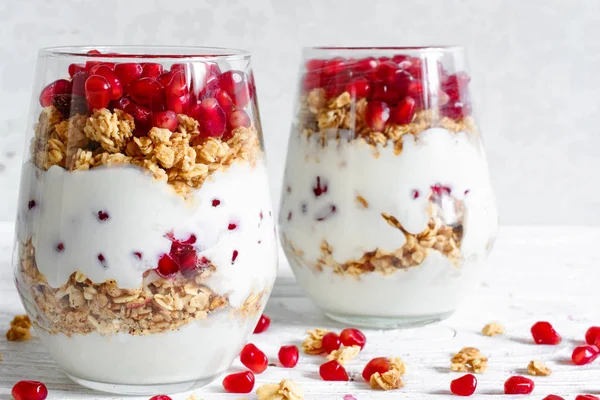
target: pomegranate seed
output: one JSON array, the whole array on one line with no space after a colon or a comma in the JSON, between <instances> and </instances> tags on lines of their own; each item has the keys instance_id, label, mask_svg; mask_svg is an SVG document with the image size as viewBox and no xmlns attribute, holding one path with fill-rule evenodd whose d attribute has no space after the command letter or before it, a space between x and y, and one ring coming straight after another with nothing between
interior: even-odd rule
<instances>
[{"instance_id":1,"label":"pomegranate seed","mask_svg":"<svg viewBox=\"0 0 600 400\"><path fill-rule=\"evenodd\" d=\"M317 182L316 186L313 186L313 190L315 197L318 197L327 192L328 188L327 184L325 182L321 187L321 179L318 175L316 178L316 182Z\"/></svg>"},{"instance_id":2,"label":"pomegranate seed","mask_svg":"<svg viewBox=\"0 0 600 400\"><path fill-rule=\"evenodd\" d=\"M149 399L151 400L172 400L172 398L166 395L158 395L153 397Z\"/></svg>"},{"instance_id":3,"label":"pomegranate seed","mask_svg":"<svg viewBox=\"0 0 600 400\"><path fill-rule=\"evenodd\" d=\"M319 369L319 373L322 379L326 381L348 381L349 379L346 371L344 367L336 360L331 360L321 365Z\"/></svg>"},{"instance_id":4,"label":"pomegranate seed","mask_svg":"<svg viewBox=\"0 0 600 400\"><path fill-rule=\"evenodd\" d=\"M163 103L164 97L164 88L157 80L150 78L141 78L130 83L127 90L132 99L137 103L144 105L155 106Z\"/></svg>"},{"instance_id":5,"label":"pomegranate seed","mask_svg":"<svg viewBox=\"0 0 600 400\"><path fill-rule=\"evenodd\" d=\"M388 358L384 357L378 357L370 360L365 367L362 372L362 376L366 381L370 381L371 376L376 372L382 374L390 370L390 363Z\"/></svg>"},{"instance_id":6,"label":"pomegranate seed","mask_svg":"<svg viewBox=\"0 0 600 400\"><path fill-rule=\"evenodd\" d=\"M332 59L325 62L322 68L322 73L326 76L333 76L342 72L346 69L346 60L341 57L337 57Z\"/></svg>"},{"instance_id":7,"label":"pomegranate seed","mask_svg":"<svg viewBox=\"0 0 600 400\"><path fill-rule=\"evenodd\" d=\"M51 83L44 88L41 92L39 98L40 104L45 107L52 105L53 96L65 94L70 94L72 90L72 83L69 81L64 79L60 79Z\"/></svg>"},{"instance_id":8,"label":"pomegranate seed","mask_svg":"<svg viewBox=\"0 0 600 400\"><path fill-rule=\"evenodd\" d=\"M321 70L324 66L326 62L325 60L317 59L310 59L305 62L305 66L306 70L310 72L317 71Z\"/></svg>"},{"instance_id":9,"label":"pomegranate seed","mask_svg":"<svg viewBox=\"0 0 600 400\"><path fill-rule=\"evenodd\" d=\"M215 207L219 206L221 202L220 201L219 199L213 199L212 202L212 206Z\"/></svg>"},{"instance_id":10,"label":"pomegranate seed","mask_svg":"<svg viewBox=\"0 0 600 400\"><path fill-rule=\"evenodd\" d=\"M84 72L85 70L85 66L80 64L70 64L68 67L68 71L69 75L71 78L75 76L74 75L80 72Z\"/></svg>"},{"instance_id":11,"label":"pomegranate seed","mask_svg":"<svg viewBox=\"0 0 600 400\"><path fill-rule=\"evenodd\" d=\"M401 125L405 124L409 124L412 120L414 116L416 107L416 103L414 99L407 96L402 99L399 104L392 109L390 113L390 122Z\"/></svg>"},{"instance_id":12,"label":"pomegranate seed","mask_svg":"<svg viewBox=\"0 0 600 400\"><path fill-rule=\"evenodd\" d=\"M89 76L87 72L83 71L79 72L77 72L73 77L71 82L72 84L72 94L81 96L85 96L85 83L88 77Z\"/></svg>"},{"instance_id":13,"label":"pomegranate seed","mask_svg":"<svg viewBox=\"0 0 600 400\"><path fill-rule=\"evenodd\" d=\"M418 190L416 190L416 189L412 191L412 197L413 199L417 199L418 198L420 194Z\"/></svg>"},{"instance_id":14,"label":"pomegranate seed","mask_svg":"<svg viewBox=\"0 0 600 400\"><path fill-rule=\"evenodd\" d=\"M163 73L163 67L161 64L155 63L143 63L142 66L142 72L140 76L142 77L146 77L156 79Z\"/></svg>"},{"instance_id":15,"label":"pomegranate seed","mask_svg":"<svg viewBox=\"0 0 600 400\"><path fill-rule=\"evenodd\" d=\"M288 212L287 221L291 221L293 213L292 215L292 211L290 211Z\"/></svg>"},{"instance_id":16,"label":"pomegranate seed","mask_svg":"<svg viewBox=\"0 0 600 400\"><path fill-rule=\"evenodd\" d=\"M64 245L61 241L60 244L59 242L56 248L58 252L62 252L64 249Z\"/></svg>"},{"instance_id":17,"label":"pomegranate seed","mask_svg":"<svg viewBox=\"0 0 600 400\"><path fill-rule=\"evenodd\" d=\"M279 360L283 367L292 368L296 366L298 362L299 356L299 351L297 346L292 345L288 346L282 346L279 351L278 356Z\"/></svg>"},{"instance_id":18,"label":"pomegranate seed","mask_svg":"<svg viewBox=\"0 0 600 400\"><path fill-rule=\"evenodd\" d=\"M468 396L472 395L475 391L477 385L477 381L476 377L472 374L467 374L452 381L450 385L450 389L453 394L460 396Z\"/></svg>"},{"instance_id":19,"label":"pomegranate seed","mask_svg":"<svg viewBox=\"0 0 600 400\"><path fill-rule=\"evenodd\" d=\"M240 253L236 250L234 250L232 254L232 264L234 263L237 258L239 254Z\"/></svg>"},{"instance_id":20,"label":"pomegranate seed","mask_svg":"<svg viewBox=\"0 0 600 400\"><path fill-rule=\"evenodd\" d=\"M359 330L355 328L346 328L341 332L340 337L341 341L344 346L348 346L357 345L361 347L361 351L363 349L366 343L366 338L364 334Z\"/></svg>"},{"instance_id":21,"label":"pomegranate seed","mask_svg":"<svg viewBox=\"0 0 600 400\"><path fill-rule=\"evenodd\" d=\"M339 349L341 345L341 341L339 336L335 333L333 332L329 332L323 336L322 343L322 347L325 351L328 354L335 350Z\"/></svg>"},{"instance_id":22,"label":"pomegranate seed","mask_svg":"<svg viewBox=\"0 0 600 400\"><path fill-rule=\"evenodd\" d=\"M401 62L401 67L409 73L414 77L418 79L420 79L422 75L422 60L418 58L414 57L410 57L409 59Z\"/></svg>"},{"instance_id":23,"label":"pomegranate seed","mask_svg":"<svg viewBox=\"0 0 600 400\"><path fill-rule=\"evenodd\" d=\"M461 71L447 77L447 78L442 84L442 88L449 96L451 100L457 101L461 98L461 94L467 94L467 87L470 81L470 77L466 73Z\"/></svg>"},{"instance_id":24,"label":"pomegranate seed","mask_svg":"<svg viewBox=\"0 0 600 400\"><path fill-rule=\"evenodd\" d=\"M318 73L310 72L306 74L305 74L302 80L302 87L304 91L309 91L311 90L319 87L321 82L320 76Z\"/></svg>"},{"instance_id":25,"label":"pomegranate seed","mask_svg":"<svg viewBox=\"0 0 600 400\"><path fill-rule=\"evenodd\" d=\"M36 206L36 204L35 200L30 200L28 203L28 209L30 210Z\"/></svg>"},{"instance_id":26,"label":"pomegranate seed","mask_svg":"<svg viewBox=\"0 0 600 400\"><path fill-rule=\"evenodd\" d=\"M97 75L91 75L86 81L85 86L86 98L92 107L98 109L106 108L110 102L111 94L111 90L110 85L107 80L103 76Z\"/></svg>"},{"instance_id":27,"label":"pomegranate seed","mask_svg":"<svg viewBox=\"0 0 600 400\"><path fill-rule=\"evenodd\" d=\"M196 270L199 265L198 260L197 254L196 254L195 250L191 250L184 253L179 256L179 265L182 271L192 271Z\"/></svg>"},{"instance_id":28,"label":"pomegranate seed","mask_svg":"<svg viewBox=\"0 0 600 400\"><path fill-rule=\"evenodd\" d=\"M377 68L376 73L377 78L382 81L389 84L394 83L395 79L396 72L400 70L399 66L395 62L391 61L385 61L380 64Z\"/></svg>"},{"instance_id":29,"label":"pomegranate seed","mask_svg":"<svg viewBox=\"0 0 600 400\"><path fill-rule=\"evenodd\" d=\"M167 254L163 254L160 258L156 270L159 275L166 278L171 277L179 271L179 267L173 259Z\"/></svg>"},{"instance_id":30,"label":"pomegranate seed","mask_svg":"<svg viewBox=\"0 0 600 400\"><path fill-rule=\"evenodd\" d=\"M219 89L215 92L215 97L219 105L223 110L228 117L232 112L233 110L233 101L229 95L225 90Z\"/></svg>"},{"instance_id":31,"label":"pomegranate seed","mask_svg":"<svg viewBox=\"0 0 600 400\"><path fill-rule=\"evenodd\" d=\"M263 314L262 314L258 321L256 326L253 332L254 334L258 334L263 332L267 330L270 325L271 321L269 317Z\"/></svg>"},{"instance_id":32,"label":"pomegranate seed","mask_svg":"<svg viewBox=\"0 0 600 400\"><path fill-rule=\"evenodd\" d=\"M355 78L346 86L345 91L349 92L352 97L357 98L369 97L371 90L371 85L369 81L364 78Z\"/></svg>"},{"instance_id":33,"label":"pomegranate seed","mask_svg":"<svg viewBox=\"0 0 600 400\"><path fill-rule=\"evenodd\" d=\"M168 85L171 81L173 74L172 72L168 71L167 71L163 73L157 78L156 79L163 87L167 87Z\"/></svg>"},{"instance_id":34,"label":"pomegranate seed","mask_svg":"<svg viewBox=\"0 0 600 400\"><path fill-rule=\"evenodd\" d=\"M164 111L158 112L153 114L152 119L152 126L156 127L170 130L172 132L176 130L178 125L177 114L172 111Z\"/></svg>"},{"instance_id":35,"label":"pomegranate seed","mask_svg":"<svg viewBox=\"0 0 600 400\"><path fill-rule=\"evenodd\" d=\"M390 114L389 108L385 102L375 100L368 103L366 108L365 117L368 126L376 132L380 132L384 130L386 122L388 121Z\"/></svg>"},{"instance_id":36,"label":"pomegranate seed","mask_svg":"<svg viewBox=\"0 0 600 400\"><path fill-rule=\"evenodd\" d=\"M142 258L142 253L140 252L134 252L133 254L139 259L141 260Z\"/></svg>"},{"instance_id":37,"label":"pomegranate seed","mask_svg":"<svg viewBox=\"0 0 600 400\"><path fill-rule=\"evenodd\" d=\"M245 106L250 99L250 95L248 85L248 78L244 72L236 70L231 70L221 74L219 80L220 86L231 98L236 105L241 108Z\"/></svg>"},{"instance_id":38,"label":"pomegranate seed","mask_svg":"<svg viewBox=\"0 0 600 400\"><path fill-rule=\"evenodd\" d=\"M541 399L544 400L564 400L564 398L560 396L552 394L551 394Z\"/></svg>"},{"instance_id":39,"label":"pomegranate seed","mask_svg":"<svg viewBox=\"0 0 600 400\"><path fill-rule=\"evenodd\" d=\"M147 108L137 104L130 102L129 106L124 110L128 113L134 118L136 126L136 131L141 130L144 135L151 127L151 121L152 115L151 111Z\"/></svg>"},{"instance_id":40,"label":"pomegranate seed","mask_svg":"<svg viewBox=\"0 0 600 400\"><path fill-rule=\"evenodd\" d=\"M586 343L592 345L592 344L596 344L597 340L600 339L600 326L591 326L586 332L585 337Z\"/></svg>"},{"instance_id":41,"label":"pomegranate seed","mask_svg":"<svg viewBox=\"0 0 600 400\"><path fill-rule=\"evenodd\" d=\"M600 353L600 350L594 345L582 345L584 346L579 346L574 349L572 355L572 360L574 364L579 365L583 365L588 364L592 362L597 358Z\"/></svg>"},{"instance_id":42,"label":"pomegranate seed","mask_svg":"<svg viewBox=\"0 0 600 400\"><path fill-rule=\"evenodd\" d=\"M97 259L102 263L106 262L105 261L105 256L104 258L103 254L99 253L101 254L98 254Z\"/></svg>"},{"instance_id":43,"label":"pomegranate seed","mask_svg":"<svg viewBox=\"0 0 600 400\"><path fill-rule=\"evenodd\" d=\"M143 72L143 68L140 64L136 63L120 63L115 65L114 71L124 87L126 87L132 82L140 78Z\"/></svg>"},{"instance_id":44,"label":"pomegranate seed","mask_svg":"<svg viewBox=\"0 0 600 400\"><path fill-rule=\"evenodd\" d=\"M539 321L534 324L531 328L531 333L536 344L556 345L562 342L562 337L557 333L549 322L543 321Z\"/></svg>"},{"instance_id":45,"label":"pomegranate seed","mask_svg":"<svg viewBox=\"0 0 600 400\"><path fill-rule=\"evenodd\" d=\"M98 211L98 218L100 221L104 221L108 219L109 218L109 214L106 212L102 211Z\"/></svg>"},{"instance_id":46,"label":"pomegranate seed","mask_svg":"<svg viewBox=\"0 0 600 400\"><path fill-rule=\"evenodd\" d=\"M226 124L226 117L224 112L219 105L215 98L205 98L199 105L197 118L200 124L200 130L202 135L206 137L220 137L224 132Z\"/></svg>"},{"instance_id":47,"label":"pomegranate seed","mask_svg":"<svg viewBox=\"0 0 600 400\"><path fill-rule=\"evenodd\" d=\"M229 122L232 129L243 126L244 127L250 127L251 123L250 119L246 112L243 110L237 110L232 112L229 118Z\"/></svg>"},{"instance_id":48,"label":"pomegranate seed","mask_svg":"<svg viewBox=\"0 0 600 400\"><path fill-rule=\"evenodd\" d=\"M234 223L229 223L228 226L228 230L233 230L237 228L237 225Z\"/></svg>"},{"instance_id":49,"label":"pomegranate seed","mask_svg":"<svg viewBox=\"0 0 600 400\"><path fill-rule=\"evenodd\" d=\"M228 375L224 378L222 384L225 390L230 393L250 393L253 389L255 381L254 374L249 371L242 372Z\"/></svg>"},{"instance_id":50,"label":"pomegranate seed","mask_svg":"<svg viewBox=\"0 0 600 400\"><path fill-rule=\"evenodd\" d=\"M534 388L534 383L531 379L521 376L512 376L505 381L504 386L504 394L531 394Z\"/></svg>"},{"instance_id":51,"label":"pomegranate seed","mask_svg":"<svg viewBox=\"0 0 600 400\"><path fill-rule=\"evenodd\" d=\"M253 372L259 374L265 371L268 365L268 360L265 354L253 344L250 343L245 345L240 354L240 359L241 363Z\"/></svg>"},{"instance_id":52,"label":"pomegranate seed","mask_svg":"<svg viewBox=\"0 0 600 400\"><path fill-rule=\"evenodd\" d=\"M170 82L166 87L167 96L179 97L185 94L189 93L189 89L187 85L185 74L182 72L177 72L172 75Z\"/></svg>"},{"instance_id":53,"label":"pomegranate seed","mask_svg":"<svg viewBox=\"0 0 600 400\"><path fill-rule=\"evenodd\" d=\"M376 79L376 72L379 65L379 61L373 57L369 57L367 58L361 59L353 63L352 64L352 68L353 72L357 75L363 75L369 79Z\"/></svg>"},{"instance_id":54,"label":"pomegranate seed","mask_svg":"<svg viewBox=\"0 0 600 400\"><path fill-rule=\"evenodd\" d=\"M406 94L414 99L420 103L418 104L422 104L424 100L424 94L423 87L421 82L417 80L413 80L408 83L406 91Z\"/></svg>"},{"instance_id":55,"label":"pomegranate seed","mask_svg":"<svg viewBox=\"0 0 600 400\"><path fill-rule=\"evenodd\" d=\"M463 116L469 116L472 112L472 107L470 103L456 102L450 102L441 107L440 111L442 115L455 120L460 118Z\"/></svg>"},{"instance_id":56,"label":"pomegranate seed","mask_svg":"<svg viewBox=\"0 0 600 400\"><path fill-rule=\"evenodd\" d=\"M575 400L598 400L600 399L596 396L588 394L584 395L579 395L575 397Z\"/></svg>"},{"instance_id":57,"label":"pomegranate seed","mask_svg":"<svg viewBox=\"0 0 600 400\"><path fill-rule=\"evenodd\" d=\"M405 55L396 55L392 57L392 61L398 64L409 59L409 57Z\"/></svg>"},{"instance_id":58,"label":"pomegranate seed","mask_svg":"<svg viewBox=\"0 0 600 400\"><path fill-rule=\"evenodd\" d=\"M166 105L168 109L178 114L185 114L188 112L188 108L191 101L191 98L190 94L185 94L181 96L175 97L177 96L173 96L166 94Z\"/></svg>"},{"instance_id":59,"label":"pomegranate seed","mask_svg":"<svg viewBox=\"0 0 600 400\"><path fill-rule=\"evenodd\" d=\"M23 380L16 383L13 387L11 393L15 400L43 400L47 398L48 392L47 388L43 383L36 381L27 380Z\"/></svg>"}]
</instances>

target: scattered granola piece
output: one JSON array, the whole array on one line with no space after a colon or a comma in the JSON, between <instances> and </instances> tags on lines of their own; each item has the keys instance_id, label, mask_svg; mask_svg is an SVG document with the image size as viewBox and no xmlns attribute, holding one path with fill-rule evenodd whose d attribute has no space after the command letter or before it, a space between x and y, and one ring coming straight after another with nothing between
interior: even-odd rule
<instances>
[{"instance_id":1,"label":"scattered granola piece","mask_svg":"<svg viewBox=\"0 0 600 400\"><path fill-rule=\"evenodd\" d=\"M492 336L504 334L504 327L498 323L496 322L492 322L487 324L482 328L482 334L486 336Z\"/></svg>"},{"instance_id":2,"label":"scattered granola piece","mask_svg":"<svg viewBox=\"0 0 600 400\"><path fill-rule=\"evenodd\" d=\"M532 360L528 365L527 370L528 374L535 376L548 376L552 373L551 369L546 366L542 361L536 360Z\"/></svg>"},{"instance_id":3,"label":"scattered granola piece","mask_svg":"<svg viewBox=\"0 0 600 400\"><path fill-rule=\"evenodd\" d=\"M357 202L365 209L369 207L369 205L366 199L360 195L356 197Z\"/></svg>"},{"instance_id":4,"label":"scattered granola piece","mask_svg":"<svg viewBox=\"0 0 600 400\"><path fill-rule=\"evenodd\" d=\"M327 357L328 360L336 360L342 365L346 364L355 358L360 353L361 347L357 345L353 345L351 346L344 346L337 350L333 350Z\"/></svg>"},{"instance_id":5,"label":"scattered granola piece","mask_svg":"<svg viewBox=\"0 0 600 400\"><path fill-rule=\"evenodd\" d=\"M404 386L404 384L401 378L401 375L399 371L395 369L390 369L390 370L382 374L375 372L371 377L369 382L372 389L379 390L390 390L397 389Z\"/></svg>"},{"instance_id":6,"label":"scattered granola piece","mask_svg":"<svg viewBox=\"0 0 600 400\"><path fill-rule=\"evenodd\" d=\"M321 328L317 328L314 330L308 330L307 332L308 336L302 344L302 348L306 354L317 355L315 354L320 354L324 352L322 345L322 341L323 337L329 331Z\"/></svg>"},{"instance_id":7,"label":"scattered granola piece","mask_svg":"<svg viewBox=\"0 0 600 400\"><path fill-rule=\"evenodd\" d=\"M389 359L390 365L390 369L393 370L397 370L400 374L401 376L405 374L406 372L406 364L398 357L390 357Z\"/></svg>"},{"instance_id":8,"label":"scattered granola piece","mask_svg":"<svg viewBox=\"0 0 600 400\"><path fill-rule=\"evenodd\" d=\"M451 370L457 372L467 372L482 373L487 370L487 366L488 358L481 353L479 349L472 347L465 347L452 357L451 362Z\"/></svg>"},{"instance_id":9,"label":"scattered granola piece","mask_svg":"<svg viewBox=\"0 0 600 400\"><path fill-rule=\"evenodd\" d=\"M27 341L31 339L31 335L30 328L32 327L32 323L27 315L16 315L10 325L11 325L10 329L6 332L6 337L8 341Z\"/></svg>"},{"instance_id":10,"label":"scattered granola piece","mask_svg":"<svg viewBox=\"0 0 600 400\"><path fill-rule=\"evenodd\" d=\"M290 380L284 379L278 384L265 384L259 387L256 392L259 400L304 400L304 393L301 387Z\"/></svg>"},{"instance_id":11,"label":"scattered granola piece","mask_svg":"<svg viewBox=\"0 0 600 400\"><path fill-rule=\"evenodd\" d=\"M196 394L194 393L191 394L191 395L186 398L186 400L198 400L198 398Z\"/></svg>"}]
</instances>

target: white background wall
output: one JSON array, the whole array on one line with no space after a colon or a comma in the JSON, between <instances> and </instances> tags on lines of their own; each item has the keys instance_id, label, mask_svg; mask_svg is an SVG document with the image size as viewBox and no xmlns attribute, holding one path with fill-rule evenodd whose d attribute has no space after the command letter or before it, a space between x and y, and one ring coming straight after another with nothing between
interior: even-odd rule
<instances>
[{"instance_id":1,"label":"white background wall","mask_svg":"<svg viewBox=\"0 0 600 400\"><path fill-rule=\"evenodd\" d=\"M339 1L295 0L212 1L192 0L36 0L0 0L0 220L13 220L37 48L48 46L76 44L172 44L238 47L252 51L270 168L273 200L278 203L301 46L318 44L363 45L462 44L468 48L475 90L476 106L483 131L503 224L600 224L600 0L347 0Z\"/></svg>"}]
</instances>

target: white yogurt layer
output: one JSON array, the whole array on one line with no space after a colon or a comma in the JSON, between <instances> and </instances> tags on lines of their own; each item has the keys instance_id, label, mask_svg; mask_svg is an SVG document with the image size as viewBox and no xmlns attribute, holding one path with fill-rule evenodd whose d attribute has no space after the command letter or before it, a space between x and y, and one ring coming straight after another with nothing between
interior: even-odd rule
<instances>
[{"instance_id":1,"label":"white yogurt layer","mask_svg":"<svg viewBox=\"0 0 600 400\"><path fill-rule=\"evenodd\" d=\"M442 128L431 128L420 133L416 139L413 135L404 135L402 153L395 156L392 146L375 148L362 141L343 142L339 145L332 138L324 148L313 138L293 136L290 141L284 187L290 187L289 193L284 189L280 217L281 230L298 250L303 251L305 260L314 263L320 257L320 243L324 238L332 246L334 259L340 263L359 258L366 252L378 249L392 252L403 246L406 239L401 231L389 225L380 214L384 212L394 216L407 231L414 234L424 231L429 219L427 208L432 185L441 185L451 188L451 195L458 200L464 200L465 209L464 230L461 251L465 258L483 256L487 245L497 229L497 215L487 167L487 161L478 137L471 136L465 132L454 133ZM318 176L328 191L317 197L313 191ZM446 209L447 224L455 224L451 210ZM356 200L361 195L368 203L367 209ZM335 212L327 216L331 206L335 206ZM420 195L413 199L416 190Z\"/></svg>"},{"instance_id":2,"label":"white yogurt layer","mask_svg":"<svg viewBox=\"0 0 600 400\"><path fill-rule=\"evenodd\" d=\"M217 267L217 271L207 284L220 295L228 294L232 306L239 307L250 293L262 290L273 283L277 266L277 253L265 165L259 164L253 167L244 163L235 163L226 170L216 172L187 201L175 193L166 182L157 181L144 170L134 166L121 166L69 172L55 165L44 173L28 162L23 168L17 227L17 235L22 242L32 238L36 253L37 266L46 277L50 286L58 287L65 283L73 272L79 270L97 284L113 278L121 288L137 288L142 282L142 272L156 267L160 255L169 253L171 241L164 236L173 230L176 238L184 240L194 233L200 257L205 256ZM110 216L104 222L98 218L99 210ZM234 230L227 229L230 223L237 225ZM217 207L213 206L213 199L221 201ZM35 201L35 206L29 209L30 200ZM239 254L232 263L234 250ZM136 251L142 254L141 260L135 255ZM99 253L104 259L103 263L98 259ZM63 251L57 251L60 243Z\"/></svg>"}]
</instances>

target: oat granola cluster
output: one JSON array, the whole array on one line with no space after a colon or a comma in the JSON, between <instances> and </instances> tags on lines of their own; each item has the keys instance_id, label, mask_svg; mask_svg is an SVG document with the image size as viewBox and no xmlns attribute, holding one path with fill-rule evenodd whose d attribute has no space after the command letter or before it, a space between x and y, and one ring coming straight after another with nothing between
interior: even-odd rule
<instances>
[{"instance_id":1,"label":"oat granola cluster","mask_svg":"<svg viewBox=\"0 0 600 400\"><path fill-rule=\"evenodd\" d=\"M404 386L404 383L401 377L406 373L406 366L400 358L396 357L390 359L389 357L390 367L389 371L383 373L375 372L371 377L369 383L372 389L379 390L391 390L400 388Z\"/></svg>"},{"instance_id":2,"label":"oat granola cluster","mask_svg":"<svg viewBox=\"0 0 600 400\"><path fill-rule=\"evenodd\" d=\"M451 358L451 370L457 372L465 372L482 373L487 370L487 366L488 358L481 353L479 349L472 347L464 347Z\"/></svg>"},{"instance_id":3,"label":"oat granola cluster","mask_svg":"<svg viewBox=\"0 0 600 400\"><path fill-rule=\"evenodd\" d=\"M219 138L203 137L200 133L197 120L182 114L177 115L178 126L176 131L154 127L143 135L136 135L135 121L132 116L118 109L111 112L107 109L95 110L89 117L78 114L65 119L53 105L43 109L39 118L31 148L33 162L41 169L46 170L55 165L70 171L80 171L105 165L130 164L143 168L151 172L155 179L166 181L180 194L185 195L191 190L198 189L211 174L239 160L254 164L260 153L258 136L254 128L241 126L234 129L227 140Z\"/></svg>"},{"instance_id":4,"label":"oat granola cluster","mask_svg":"<svg viewBox=\"0 0 600 400\"><path fill-rule=\"evenodd\" d=\"M258 397L258 400L304 400L304 392L300 386L288 379L284 379L278 384L266 384L262 385L257 389L256 393Z\"/></svg>"},{"instance_id":5,"label":"oat granola cluster","mask_svg":"<svg viewBox=\"0 0 600 400\"><path fill-rule=\"evenodd\" d=\"M32 326L32 323L27 315L18 315L13 318L10 324L10 329L6 332L6 337L8 341L27 341L31 339L31 334L30 330Z\"/></svg>"},{"instance_id":6,"label":"oat granola cluster","mask_svg":"<svg viewBox=\"0 0 600 400\"><path fill-rule=\"evenodd\" d=\"M113 280L98 284L92 283L86 276L79 272L73 273L65 284L57 288L49 286L45 277L38 270L35 260L35 251L30 240L21 250L20 275L24 285L31 289L37 312L36 325L50 333L77 334L85 334L96 331L102 334L128 333L134 335L145 335L175 330L192 321L206 318L210 313L231 308L227 296L216 293L206 286L207 279L215 273L216 269L214 265L194 271L193 275L171 279L162 278L156 274L149 273L140 287L134 290L120 289ZM249 316L258 313L267 296L265 292L251 294L240 308L232 311L238 315Z\"/></svg>"}]
</instances>

